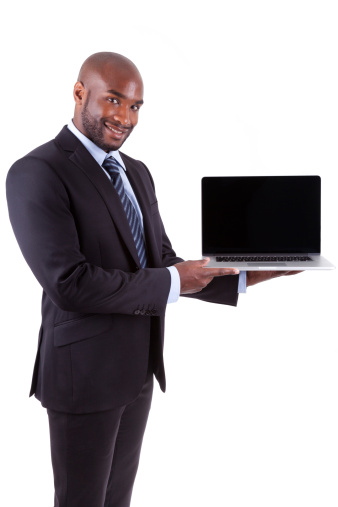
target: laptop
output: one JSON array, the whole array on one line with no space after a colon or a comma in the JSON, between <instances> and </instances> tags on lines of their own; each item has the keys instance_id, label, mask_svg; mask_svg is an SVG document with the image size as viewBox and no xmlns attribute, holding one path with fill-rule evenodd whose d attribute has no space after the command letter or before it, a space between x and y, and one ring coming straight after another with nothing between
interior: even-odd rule
<instances>
[{"instance_id":1,"label":"laptop","mask_svg":"<svg viewBox=\"0 0 338 507\"><path fill-rule=\"evenodd\" d=\"M319 176L241 176L237 177L203 177L202 182L202 255L211 259L207 267L234 267L243 271L254 270L289 270L334 269L333 265L320 255L321 241L321 180Z\"/></svg>"}]
</instances>

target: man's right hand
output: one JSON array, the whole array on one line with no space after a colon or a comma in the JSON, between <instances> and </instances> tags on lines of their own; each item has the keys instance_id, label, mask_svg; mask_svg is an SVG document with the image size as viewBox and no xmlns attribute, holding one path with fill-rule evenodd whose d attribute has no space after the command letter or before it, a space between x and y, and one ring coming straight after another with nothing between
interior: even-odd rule
<instances>
[{"instance_id":1,"label":"man's right hand","mask_svg":"<svg viewBox=\"0 0 338 507\"><path fill-rule=\"evenodd\" d=\"M187 261L176 264L174 266L179 272L181 287L180 294L192 294L200 291L205 287L217 276L234 275L239 274L239 270L232 268L206 268L205 266L209 263L210 259L206 258L202 260Z\"/></svg>"}]
</instances>

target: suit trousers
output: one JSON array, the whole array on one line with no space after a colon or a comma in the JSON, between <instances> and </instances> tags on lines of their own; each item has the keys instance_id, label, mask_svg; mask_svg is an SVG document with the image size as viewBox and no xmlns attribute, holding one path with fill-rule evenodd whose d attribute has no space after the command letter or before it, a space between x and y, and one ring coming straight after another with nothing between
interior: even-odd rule
<instances>
[{"instance_id":1,"label":"suit trousers","mask_svg":"<svg viewBox=\"0 0 338 507\"><path fill-rule=\"evenodd\" d=\"M151 404L153 388L153 375L149 367L146 380L138 397L131 403L113 410L94 413L80 414L62 413L47 409L50 429L51 451L55 490L54 507L129 507L135 478L137 472L143 437Z\"/></svg>"}]
</instances>

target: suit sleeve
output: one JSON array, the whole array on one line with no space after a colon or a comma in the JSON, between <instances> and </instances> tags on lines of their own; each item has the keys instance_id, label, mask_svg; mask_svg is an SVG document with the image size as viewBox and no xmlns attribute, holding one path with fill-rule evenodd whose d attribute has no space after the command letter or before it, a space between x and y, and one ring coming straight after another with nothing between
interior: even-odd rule
<instances>
[{"instance_id":1,"label":"suit sleeve","mask_svg":"<svg viewBox=\"0 0 338 507\"><path fill-rule=\"evenodd\" d=\"M238 283L239 275L230 275L228 276L214 278L212 282L200 292L193 294L186 294L181 296L200 300L206 302L214 303L233 306L237 306L238 300ZM161 220L162 236L162 257L163 265L168 267L180 262L183 262L183 259L177 256L165 231L162 221ZM153 186L154 188L154 183L148 170L148 172Z\"/></svg>"},{"instance_id":2,"label":"suit sleeve","mask_svg":"<svg viewBox=\"0 0 338 507\"><path fill-rule=\"evenodd\" d=\"M164 268L139 270L135 273L128 273L117 269L105 270L87 262L80 249L77 231L69 197L62 181L49 164L33 157L25 157L14 164L8 174L6 185L9 214L14 232L22 252L33 273L47 294L58 307L65 311L95 313L112 313L133 314L140 304L153 309L153 315L159 315L165 312L170 285L170 273Z\"/></svg>"},{"instance_id":3,"label":"suit sleeve","mask_svg":"<svg viewBox=\"0 0 338 507\"><path fill-rule=\"evenodd\" d=\"M228 275L226 276L214 278L212 282L200 292L193 294L182 295L183 297L187 297L207 302L233 306L237 306L238 298L238 275Z\"/></svg>"}]
</instances>

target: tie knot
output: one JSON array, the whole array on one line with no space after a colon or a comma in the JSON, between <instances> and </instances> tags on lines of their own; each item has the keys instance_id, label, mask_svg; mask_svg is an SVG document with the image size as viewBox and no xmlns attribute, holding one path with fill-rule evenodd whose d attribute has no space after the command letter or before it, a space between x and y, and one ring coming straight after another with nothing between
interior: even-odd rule
<instances>
[{"instance_id":1,"label":"tie knot","mask_svg":"<svg viewBox=\"0 0 338 507\"><path fill-rule=\"evenodd\" d=\"M102 165L109 173L111 175L115 175L119 173L120 172L120 168L122 168L121 164L112 156L108 156L104 161Z\"/></svg>"}]
</instances>

